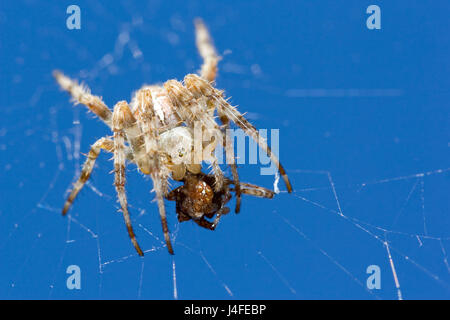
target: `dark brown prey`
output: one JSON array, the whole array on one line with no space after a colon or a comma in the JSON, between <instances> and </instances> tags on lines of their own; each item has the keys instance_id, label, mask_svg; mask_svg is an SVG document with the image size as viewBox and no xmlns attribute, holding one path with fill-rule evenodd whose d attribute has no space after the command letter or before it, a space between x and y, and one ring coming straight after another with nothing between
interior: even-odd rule
<instances>
[{"instance_id":1,"label":"dark brown prey","mask_svg":"<svg viewBox=\"0 0 450 320\"><path fill-rule=\"evenodd\" d=\"M231 192L235 192L236 186L232 189L229 185L236 185L232 179L225 178L222 189L218 191L214 191L215 179L214 175L208 175L201 172L197 174L187 173L182 181L183 185L171 191L166 197L167 200L176 201L176 211L179 222L187 221L192 219L195 223L204 228L211 230L215 229L222 215L229 213L230 209L225 205L231 200L232 196ZM240 193L266 198L273 198L274 192L268 189L248 183L239 182ZM211 219L215 216L212 222L205 218Z\"/></svg>"}]
</instances>

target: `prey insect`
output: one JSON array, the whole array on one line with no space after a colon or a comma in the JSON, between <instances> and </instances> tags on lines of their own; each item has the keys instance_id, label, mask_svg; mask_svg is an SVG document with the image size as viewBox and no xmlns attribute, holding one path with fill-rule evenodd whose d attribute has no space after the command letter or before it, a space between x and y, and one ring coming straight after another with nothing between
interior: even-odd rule
<instances>
[{"instance_id":1,"label":"prey insect","mask_svg":"<svg viewBox=\"0 0 450 320\"><path fill-rule=\"evenodd\" d=\"M212 189L216 182L214 175L207 175L203 173L193 174L188 172L183 179L183 185L171 191L165 198L169 200L176 201L176 210L179 222L187 221L192 219L195 223L204 228L211 230L215 230L222 216L229 213L229 208L225 206L232 197L231 192L236 192L236 186L233 180L225 178L221 190L215 191ZM273 198L274 192L265 188L251 184L240 182L239 187L241 193L263 198ZM213 223L209 221L205 218L211 219L215 216ZM233 188L229 186L235 185Z\"/></svg>"}]
</instances>

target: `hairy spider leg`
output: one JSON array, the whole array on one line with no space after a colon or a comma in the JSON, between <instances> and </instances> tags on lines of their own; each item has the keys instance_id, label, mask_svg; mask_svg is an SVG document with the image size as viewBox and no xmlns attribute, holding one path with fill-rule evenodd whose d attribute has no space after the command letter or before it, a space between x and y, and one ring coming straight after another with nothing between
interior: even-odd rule
<instances>
[{"instance_id":1,"label":"hairy spider leg","mask_svg":"<svg viewBox=\"0 0 450 320\"><path fill-rule=\"evenodd\" d=\"M149 173L153 183L153 188L155 192L165 240L169 253L174 254L170 238L170 235L167 222L164 200L164 196L167 192L168 187L167 182L170 172L162 169L166 167L161 166L158 150L157 140L158 141L157 119L154 111L151 90L147 89L142 89L136 94L137 106L135 113L139 120L144 139L143 143L146 155L149 162Z\"/></svg>"},{"instance_id":2,"label":"hairy spider leg","mask_svg":"<svg viewBox=\"0 0 450 320\"><path fill-rule=\"evenodd\" d=\"M115 178L114 183L119 202L120 203L124 219L130 239L139 255L143 256L144 254L137 241L133 229L128 208L128 204L125 189L126 178L125 175L125 162L126 158L125 149L125 128L129 126L131 119L129 116L131 113L126 102L120 101L115 105L113 113L112 123L114 134L114 168Z\"/></svg>"},{"instance_id":3,"label":"hairy spider leg","mask_svg":"<svg viewBox=\"0 0 450 320\"><path fill-rule=\"evenodd\" d=\"M196 32L196 44L199 52L203 59L203 63L200 72L200 76L210 82L214 82L217 75L218 68L217 66L220 59L209 32L202 19L198 18L194 21ZM222 133L224 137L223 144L225 151L227 163L230 166L234 181L237 181L236 190L236 198L235 213L240 213L241 199L239 181L239 177L236 164L233 146L228 130L229 128L229 119L219 112L219 117L223 125L222 129Z\"/></svg>"},{"instance_id":4,"label":"hairy spider leg","mask_svg":"<svg viewBox=\"0 0 450 320\"><path fill-rule=\"evenodd\" d=\"M66 91L72 96L72 100L77 104L78 103L82 104L88 107L90 111L97 115L103 122L111 128L112 115L111 111L102 100L101 97L99 97L90 93L90 89L85 85L80 85L77 81L65 76L61 71L56 70L53 71L53 75L58 83L62 89Z\"/></svg>"},{"instance_id":5,"label":"hairy spider leg","mask_svg":"<svg viewBox=\"0 0 450 320\"><path fill-rule=\"evenodd\" d=\"M217 65L220 58L217 54L211 37L207 28L204 23L202 19L198 18L194 20L196 35L196 45L201 56L203 60L203 63L201 67L200 74L203 78L211 82L215 80L217 73Z\"/></svg>"},{"instance_id":6,"label":"hairy spider leg","mask_svg":"<svg viewBox=\"0 0 450 320\"><path fill-rule=\"evenodd\" d=\"M202 227L209 230L214 231L217 226L219 222L221 217L229 213L230 209L226 207L222 208L216 213L216 216L213 222L210 222L203 217L200 219L192 219L195 223L201 227Z\"/></svg>"},{"instance_id":7,"label":"hairy spider leg","mask_svg":"<svg viewBox=\"0 0 450 320\"><path fill-rule=\"evenodd\" d=\"M176 109L176 111L182 120L185 121L188 126L195 127L195 121L198 121L202 125L202 129L206 129L215 139L215 141L224 141L219 127L212 115L209 114L206 109L206 105L201 103L202 101L195 98L189 90L180 82L176 80L169 80L164 83L164 87L168 93L169 97ZM217 192L222 189L224 179L224 175L219 165L218 160L213 151L209 156L216 180L215 181L214 188ZM203 161L205 159L199 159Z\"/></svg>"},{"instance_id":8,"label":"hairy spider leg","mask_svg":"<svg viewBox=\"0 0 450 320\"><path fill-rule=\"evenodd\" d=\"M236 108L232 106L224 99L220 96L216 96L219 102L219 109L221 113L230 119L240 127L248 135L257 142L260 147L270 158L277 168L285 183L288 191L290 193L293 191L292 186L287 175L285 170L279 161L276 155L272 153L272 152L266 141L261 137L255 127L252 125L250 123Z\"/></svg>"},{"instance_id":9,"label":"hairy spider leg","mask_svg":"<svg viewBox=\"0 0 450 320\"><path fill-rule=\"evenodd\" d=\"M223 125L222 131L224 135L223 145L224 145L226 157L227 164L230 166L233 178L236 184L235 187L236 202L235 207L235 213L239 213L241 205L241 193L239 180L239 176L236 165L235 160L234 149L234 145L230 135L229 128L229 119L225 116L219 112L219 116Z\"/></svg>"},{"instance_id":10,"label":"hairy spider leg","mask_svg":"<svg viewBox=\"0 0 450 320\"><path fill-rule=\"evenodd\" d=\"M62 212L63 216L67 213L78 194L84 186L88 180L94 167L95 162L99 155L102 149L108 152L113 152L114 148L114 142L110 139L104 137L97 140L91 147L81 171L81 173L78 179L75 183L64 205Z\"/></svg>"},{"instance_id":11,"label":"hairy spider leg","mask_svg":"<svg viewBox=\"0 0 450 320\"><path fill-rule=\"evenodd\" d=\"M267 198L272 199L275 194L273 191L263 187L252 184L246 183L241 182L240 184L239 182L241 193L249 195L263 198ZM236 188L232 189L229 189L232 191Z\"/></svg>"},{"instance_id":12,"label":"hairy spider leg","mask_svg":"<svg viewBox=\"0 0 450 320\"><path fill-rule=\"evenodd\" d=\"M264 139L259 134L255 127L234 107L229 104L223 97L223 92L213 87L209 82L195 74L189 74L185 76L184 80L189 91L193 93L194 96L200 96L200 95L208 97L217 108L218 113L234 122L237 125L260 146L263 150L270 158L272 162L276 165L286 185L288 192L291 193L293 189L285 170L279 161L276 155L274 155Z\"/></svg>"}]
</instances>

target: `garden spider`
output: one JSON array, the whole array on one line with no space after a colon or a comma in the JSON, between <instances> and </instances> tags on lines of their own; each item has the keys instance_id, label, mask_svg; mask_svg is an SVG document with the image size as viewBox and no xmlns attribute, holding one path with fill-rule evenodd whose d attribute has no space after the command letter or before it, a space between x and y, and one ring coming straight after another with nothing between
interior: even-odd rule
<instances>
[{"instance_id":1,"label":"garden spider","mask_svg":"<svg viewBox=\"0 0 450 320\"><path fill-rule=\"evenodd\" d=\"M200 75L189 74L184 77L184 84L176 80L169 80L162 85L145 85L135 92L130 104L125 101L117 102L112 112L98 96L92 95L87 87L57 71L52 72L59 85L71 95L74 102L84 104L113 130L113 137L102 137L93 144L88 154L79 178L75 183L63 207L62 214L66 215L74 200L89 178L101 149L113 153L115 178L114 184L130 239L139 255L143 255L132 228L125 191L125 166L126 160L134 163L142 173L151 177L161 220L165 240L169 253L173 254L165 212L164 197L177 201L177 206L183 207L178 213L183 221L191 217L196 222L204 220L202 216L211 217L215 214L219 217L225 213L224 204L229 201L229 185L233 183L236 196L236 204L235 213L239 212L241 192L270 198L274 195L267 189L239 182L239 178L235 162L234 150L231 139L226 130L229 126L230 120L238 125L248 135L253 138L266 153L277 167L286 184L288 192L292 192L292 188L284 169L258 132L224 97L224 93L213 86L217 71L217 66L219 59L208 31L202 20L196 18L195 23L197 47L203 59ZM196 210L187 210L186 197L180 191L187 190L192 179L204 186L204 191L212 191L210 195L201 200L210 205L207 213ZM214 153L218 141L224 145L227 163L231 168L233 180L225 178ZM200 140L200 157L194 152L197 142L193 134L197 125L213 142L207 145L210 151L205 153L206 145ZM170 177L185 183L184 188L168 193L168 181ZM204 175L201 171L202 161L210 162L213 170L213 175ZM223 125L217 124L214 115L215 109ZM188 198L202 195L190 192L186 193Z\"/></svg>"}]
</instances>

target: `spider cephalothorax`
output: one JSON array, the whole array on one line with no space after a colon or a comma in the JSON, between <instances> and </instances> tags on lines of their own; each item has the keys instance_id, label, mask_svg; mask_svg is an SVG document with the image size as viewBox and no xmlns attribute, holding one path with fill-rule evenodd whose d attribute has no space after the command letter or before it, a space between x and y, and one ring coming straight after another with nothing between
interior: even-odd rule
<instances>
[{"instance_id":1,"label":"spider cephalothorax","mask_svg":"<svg viewBox=\"0 0 450 320\"><path fill-rule=\"evenodd\" d=\"M74 102L84 104L104 122L113 132L113 136L100 138L92 146L88 154L79 178L75 183L63 207L63 215L67 213L76 197L89 178L101 150L113 153L115 179L114 183L129 235L138 255L144 255L137 242L131 223L125 189L125 172L126 160L135 164L142 173L151 177L161 219L166 244L169 252L173 254L165 211L164 196L177 201L177 211L181 222L188 218L196 221L206 221L203 217L212 218L215 214L217 220L229 210L224 206L230 199L230 191L234 191L236 196L236 214L240 209L241 193L270 198L274 195L269 190L240 182L235 161L234 150L228 131L230 122L234 123L259 144L260 148L268 154L271 160L277 167L286 184L289 193L293 190L284 169L258 132L237 109L228 103L222 90L216 89L213 84L216 76L219 59L208 31L202 21L195 20L197 47L204 61L199 75L193 74L185 75L184 82L169 80L162 85L145 85L134 93L130 103L123 101L118 101L111 112L101 98L90 93L88 88L58 71L54 71L54 75L60 87L69 92ZM225 177L214 153L218 144L223 144L227 161L232 173L232 180ZM169 193L167 181L171 178L185 183L181 188ZM201 171L203 161L210 163L213 170L213 175L204 175ZM194 139L199 127L203 134L200 143ZM216 122L215 112L222 123ZM200 146L200 152L196 152L195 146ZM229 188L230 183L234 185L233 189Z\"/></svg>"},{"instance_id":2,"label":"spider cephalothorax","mask_svg":"<svg viewBox=\"0 0 450 320\"><path fill-rule=\"evenodd\" d=\"M236 190L229 187L235 183L231 180L226 178L220 190L214 190L213 186L217 183L214 175L207 175L201 172L197 174L187 173L183 179L183 185L171 191L166 197L169 200L176 201L176 210L179 222L187 221L191 219L200 226L211 230L215 229L222 215L228 214L230 210L226 205L232 197L231 192ZM241 182L240 187L241 193L249 194L260 197L268 198L272 198L275 193L265 188ZM217 215L212 223L205 218L210 219Z\"/></svg>"}]
</instances>

